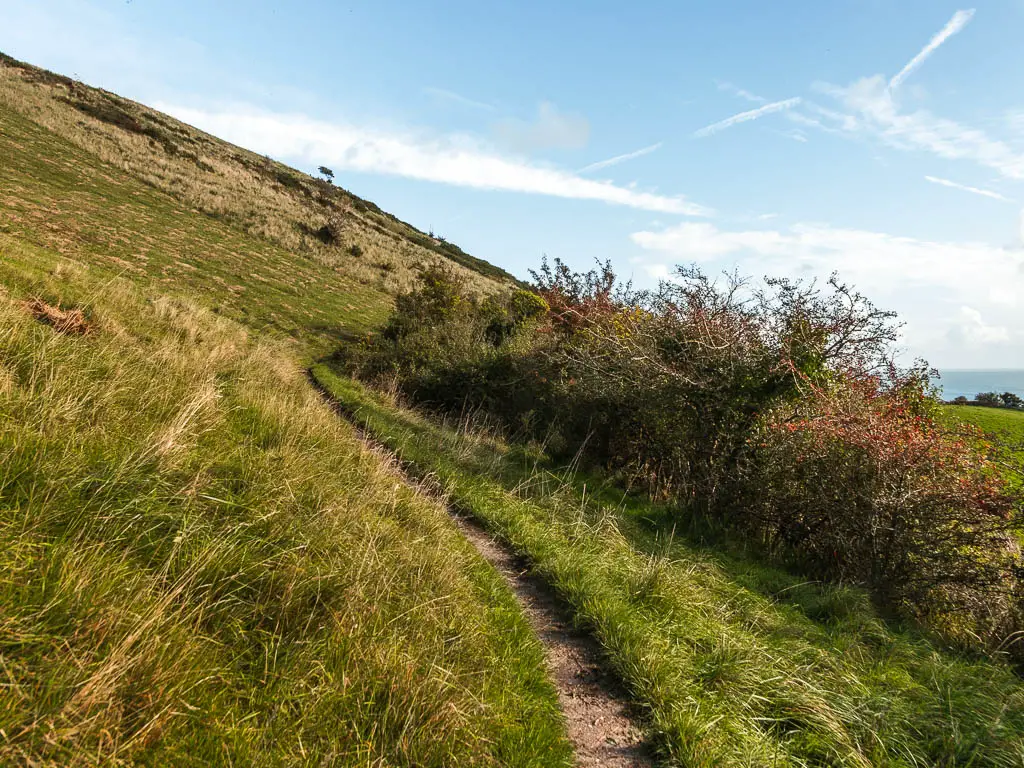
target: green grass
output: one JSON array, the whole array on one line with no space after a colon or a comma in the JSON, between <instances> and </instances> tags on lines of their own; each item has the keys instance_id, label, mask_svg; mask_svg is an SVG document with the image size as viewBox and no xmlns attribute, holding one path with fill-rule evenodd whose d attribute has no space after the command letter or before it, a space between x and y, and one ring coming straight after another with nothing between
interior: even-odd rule
<instances>
[{"instance_id":1,"label":"green grass","mask_svg":"<svg viewBox=\"0 0 1024 768\"><path fill-rule=\"evenodd\" d=\"M1004 478L1014 487L1024 488L1024 412L1006 409L977 406L956 406L948 405L943 407L943 416L948 420L969 424L986 432L986 438L998 448L998 462ZM1019 540L1024 544L1024 529L1017 534Z\"/></svg>"},{"instance_id":2,"label":"green grass","mask_svg":"<svg viewBox=\"0 0 1024 768\"><path fill-rule=\"evenodd\" d=\"M572 759L539 644L503 581L456 531L442 506L410 487L313 393L301 367L381 324L417 261L441 253L481 274L508 277L451 246L440 245L347 192L325 203L309 178L109 94L89 91L86 98L132 112L161 139L153 142L70 106L84 86L0 61L0 495L0 765L168 765L565 766ZM882 622L858 590L801 583L782 572L708 549L671 532L664 510L544 467L543 457L394 410L321 365L316 373L373 431L425 475L433 473L463 506L531 560L606 648L607 658L641 708L667 765L1024 765L1022 684L998 664L959 658ZM62 335L27 314L23 301L34 298L85 309L94 331L82 337ZM353 241L367 252L360 264L309 235L347 194Z\"/></svg>"},{"instance_id":3,"label":"green grass","mask_svg":"<svg viewBox=\"0 0 1024 768\"><path fill-rule=\"evenodd\" d=\"M858 589L801 583L784 572L713 552L675 533L664 524L665 510L646 502L599 493L583 499L573 479L544 469L542 454L518 451L463 429L449 429L392 405L324 365L314 368L315 377L365 426L420 474L436 478L454 500L531 561L533 569L553 586L604 647L608 661L647 713L648 728L669 762L690 766L874 765L879 766L940 765L1019 766L1024 760L1024 684L1003 665L944 652L920 635L886 624Z\"/></svg>"},{"instance_id":4,"label":"green grass","mask_svg":"<svg viewBox=\"0 0 1024 768\"><path fill-rule=\"evenodd\" d=\"M0 118L0 488L0 765L570 765L571 750L538 642L505 582L458 533L443 508L409 486L318 398L304 377L302 365L383 322L394 295L353 264L336 264L316 250L286 247L297 207L289 193L258 187L259 208L243 211L247 193L217 197L243 176L203 177L211 198L189 202L197 189L158 145L150 148L8 78ZM94 330L85 336L65 336L30 316L24 301L32 298L85 310ZM209 136L206 148L225 149Z\"/></svg>"},{"instance_id":5,"label":"green grass","mask_svg":"<svg viewBox=\"0 0 1024 768\"><path fill-rule=\"evenodd\" d=\"M1019 411L1001 408L993 408L978 406L945 406L944 411L947 415L973 425L997 437L1020 452L1024 449L1024 411Z\"/></svg>"},{"instance_id":6,"label":"green grass","mask_svg":"<svg viewBox=\"0 0 1024 768\"><path fill-rule=\"evenodd\" d=\"M381 324L390 310L392 297L315 261L304 258L266 240L252 237L223 221L203 215L14 112L0 108L0 205L4 210L0 232L149 285L152 290L188 295L258 331L294 338L310 359L332 351L339 340Z\"/></svg>"},{"instance_id":7,"label":"green grass","mask_svg":"<svg viewBox=\"0 0 1024 768\"><path fill-rule=\"evenodd\" d=\"M0 234L0 765L468 765L565 766L572 761L554 691L545 676L541 648L505 583L460 535L441 506L406 485L381 457L369 451L308 385L291 343L257 334L194 303L154 293L123 278ZM32 296L85 310L93 329L85 336L63 335L29 315L22 301ZM142 193L134 208L173 215L171 206ZM23 125L13 138L5 115L3 142L41 138ZM68 226L84 240L87 225L76 229L54 209L55 238ZM54 198L75 194L71 180ZM183 216L180 227L187 233L196 219ZM76 205L100 193L83 189Z\"/></svg>"},{"instance_id":8,"label":"green grass","mask_svg":"<svg viewBox=\"0 0 1024 768\"><path fill-rule=\"evenodd\" d=\"M320 267L312 272L329 288L361 286L392 295L411 286L417 265L445 260L482 294L514 279L507 272L467 254L452 244L436 241L355 194L222 140L143 105L0 55L0 111L26 118L49 134L103 162L106 174L115 179L126 175L177 201L186 211L211 217L241 233L269 243ZM326 242L320 232L329 221L334 221L339 239ZM274 281L273 270L263 270L264 278ZM137 226L135 234L146 234L146 226ZM352 246L359 246L362 256L353 256ZM42 142L46 150L52 139Z\"/></svg>"}]
</instances>

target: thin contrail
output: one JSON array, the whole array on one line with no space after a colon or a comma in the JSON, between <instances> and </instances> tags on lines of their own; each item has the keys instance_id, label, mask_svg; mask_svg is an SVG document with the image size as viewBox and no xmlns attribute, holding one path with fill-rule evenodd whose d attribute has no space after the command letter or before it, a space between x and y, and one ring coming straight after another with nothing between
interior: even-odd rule
<instances>
[{"instance_id":1,"label":"thin contrail","mask_svg":"<svg viewBox=\"0 0 1024 768\"><path fill-rule=\"evenodd\" d=\"M590 164L578 170L577 173L584 173L615 165L639 157L649 154L659 149L663 145L663 141L632 152L620 155Z\"/></svg>"},{"instance_id":2,"label":"thin contrail","mask_svg":"<svg viewBox=\"0 0 1024 768\"><path fill-rule=\"evenodd\" d=\"M923 178L932 183L964 191L1002 201L1007 202L1014 202L1014 201L994 191L978 188L965 185L945 179L927 175Z\"/></svg>"},{"instance_id":3,"label":"thin contrail","mask_svg":"<svg viewBox=\"0 0 1024 768\"><path fill-rule=\"evenodd\" d=\"M958 10L940 32L934 36L928 44L895 76L889 81L889 89L892 90L898 87L906 77L919 67L928 57L949 38L962 30L971 19L975 12L974 8L967 10Z\"/></svg>"},{"instance_id":4,"label":"thin contrail","mask_svg":"<svg viewBox=\"0 0 1024 768\"><path fill-rule=\"evenodd\" d=\"M770 103L758 108L737 114L723 120L707 126L695 132L694 137L706 137L737 124L757 119L765 115L785 110L798 105L801 101L801 97L795 97L786 100Z\"/></svg>"}]
</instances>

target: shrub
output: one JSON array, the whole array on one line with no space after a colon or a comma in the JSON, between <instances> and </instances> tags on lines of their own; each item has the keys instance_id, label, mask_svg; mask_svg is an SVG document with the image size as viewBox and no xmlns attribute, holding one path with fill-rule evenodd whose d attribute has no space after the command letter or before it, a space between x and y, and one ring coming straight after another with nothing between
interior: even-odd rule
<instances>
[{"instance_id":1,"label":"shrub","mask_svg":"<svg viewBox=\"0 0 1024 768\"><path fill-rule=\"evenodd\" d=\"M415 333L427 330L441 331L446 323L452 325L460 308L469 306L469 301L462 293L464 280L452 270L440 265L430 265L419 269L418 276L419 285L415 290L397 297L395 310L384 332L384 338L397 342Z\"/></svg>"},{"instance_id":2,"label":"shrub","mask_svg":"<svg viewBox=\"0 0 1024 768\"><path fill-rule=\"evenodd\" d=\"M405 393L429 408L448 412L483 411L513 437L542 440L555 457L574 458L619 475L625 483L677 503L679 523L698 520L759 538L770 552L795 562L813 577L862 583L883 603L926 619L958 636L994 636L999 625L1006 629L1018 555L1008 532L1020 524L1018 494L995 471L990 448L977 434L961 434L941 425L926 365L900 372L887 357L898 328L892 316L834 277L824 285L772 278L755 288L732 274L716 281L693 268L681 268L655 291L639 292L617 281L609 263L578 274L556 259L533 274L536 292L517 291L479 301L466 297L459 279L440 266L424 269L417 289L399 299L381 338L362 348L358 366L364 374L394 376ZM955 628L946 619L961 615Z\"/></svg>"},{"instance_id":3,"label":"shrub","mask_svg":"<svg viewBox=\"0 0 1024 768\"><path fill-rule=\"evenodd\" d=\"M102 96L97 100L86 98L65 98L64 101L82 113L130 133L148 136L155 145L161 145L168 154L175 155L179 152L178 146L166 132L154 125L149 125L123 107L114 97Z\"/></svg>"},{"instance_id":4,"label":"shrub","mask_svg":"<svg viewBox=\"0 0 1024 768\"><path fill-rule=\"evenodd\" d=\"M341 243L345 235L347 223L343 216L339 214L334 214L327 221L320 229L316 231L316 237L326 244L331 245L337 245Z\"/></svg>"},{"instance_id":5,"label":"shrub","mask_svg":"<svg viewBox=\"0 0 1024 768\"><path fill-rule=\"evenodd\" d=\"M306 195L307 197L311 195L311 191L303 181L302 177L295 172L285 168L278 168L271 166L273 178L276 182L286 189L292 190ZM273 162L267 158L268 164Z\"/></svg>"},{"instance_id":6,"label":"shrub","mask_svg":"<svg viewBox=\"0 0 1024 768\"><path fill-rule=\"evenodd\" d=\"M1012 570L1017 554L1011 531L1020 524L1018 505L1000 474L994 471L988 446L967 427L947 428L936 416L937 405L922 383L927 379L919 371L889 377L841 378L824 387L814 387L800 403L769 413L750 440L753 449L746 475L743 515L771 543L801 557L809 571L827 578L866 584L881 601L894 606L906 605L919 614L970 613L979 618L1008 610L1005 598L1013 587Z\"/></svg>"},{"instance_id":7,"label":"shrub","mask_svg":"<svg viewBox=\"0 0 1024 768\"><path fill-rule=\"evenodd\" d=\"M690 509L710 516L727 496L756 416L776 404L800 397L807 383L825 379L837 370L866 371L881 364L885 347L895 336L890 314L875 309L864 297L833 279L825 289L786 280L770 280L763 289L754 290L734 275L717 282L694 269L678 269L675 281L663 283L656 292L634 294L629 285L618 286L608 264L583 275L572 273L558 261L537 275L541 294L551 306L552 333L559 339L545 355L574 381L574 399L585 398L579 413L596 427L585 451L597 462L624 470L652 486L684 500ZM597 408L609 414L607 421L592 419Z\"/></svg>"},{"instance_id":8,"label":"shrub","mask_svg":"<svg viewBox=\"0 0 1024 768\"><path fill-rule=\"evenodd\" d=\"M132 133L143 134L146 130L146 126L135 116L106 99L102 99L98 101L92 101L85 99L67 99L66 101L77 110L96 119Z\"/></svg>"},{"instance_id":9,"label":"shrub","mask_svg":"<svg viewBox=\"0 0 1024 768\"><path fill-rule=\"evenodd\" d=\"M521 289L479 300L465 294L464 279L444 264L438 263L420 268L416 289L397 298L395 310L381 334L359 347L344 349L344 357L352 370L367 378L386 379L397 375L404 391L422 404L438 410L459 410L464 404L483 404L517 424L531 407L536 394L529 389L534 380L526 374L531 331L547 311L547 305L537 295Z\"/></svg>"},{"instance_id":10,"label":"shrub","mask_svg":"<svg viewBox=\"0 0 1024 768\"><path fill-rule=\"evenodd\" d=\"M545 315L549 309L547 303L535 293L520 288L505 296L491 296L482 304L481 311L486 326L484 335L493 346L498 347L511 337L527 323Z\"/></svg>"},{"instance_id":11,"label":"shrub","mask_svg":"<svg viewBox=\"0 0 1024 768\"><path fill-rule=\"evenodd\" d=\"M383 380L399 375L404 389L413 397L422 398L433 388L432 380L442 373L448 373L477 359L471 350L481 341L473 300L463 295L463 279L452 270L439 264L419 267L417 288L396 298L395 310L379 336L369 338L361 346L344 350L344 358L354 371L367 378Z\"/></svg>"}]
</instances>

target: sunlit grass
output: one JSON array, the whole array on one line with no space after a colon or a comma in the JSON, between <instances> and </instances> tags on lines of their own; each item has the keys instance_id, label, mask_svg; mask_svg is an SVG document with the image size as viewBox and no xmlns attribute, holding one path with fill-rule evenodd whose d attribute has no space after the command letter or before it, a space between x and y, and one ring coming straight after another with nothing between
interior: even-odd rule
<instances>
[{"instance_id":1,"label":"sunlit grass","mask_svg":"<svg viewBox=\"0 0 1024 768\"><path fill-rule=\"evenodd\" d=\"M293 287L313 288L311 307L320 307L334 323L343 318L331 314L330 292L393 295L411 285L417 264L438 260L447 254L429 237L352 194L338 190L329 196L304 174L226 142L140 104L37 69L9 65L0 56L0 135L7 138L0 151L22 185L15 198L29 198L54 213L65 208L59 192L68 182L55 185L52 176L63 167L74 176L83 175L75 191L88 193L80 202L108 196L113 185L120 206L140 194L151 201L155 190L172 200L177 223L199 224L204 231L197 240L209 240L207 247L226 241L228 261L243 257L250 248L260 257L254 265L273 286L276 269L286 269L284 282L289 283L295 269ZM480 292L492 291L495 281L509 278L500 269L462 254L454 255L487 274L452 264ZM153 235L144 217L137 218L132 207L124 207L103 222L122 234ZM335 215L345 220L344 243L325 245L315 233ZM123 115L138 128L132 131L95 117L104 110ZM264 243L237 250L237 235L243 233ZM150 268L139 261L137 250L115 254L136 267ZM77 230L65 221L59 229L69 236ZM24 119L31 121L34 135L25 135ZM348 249L357 244L364 255L355 258ZM366 308L358 301L351 301L357 314ZM204 253L199 247L186 262ZM221 224L201 223L201 216Z\"/></svg>"},{"instance_id":2,"label":"sunlit grass","mask_svg":"<svg viewBox=\"0 0 1024 768\"><path fill-rule=\"evenodd\" d=\"M309 386L289 343L262 338L192 302L148 293L126 281L0 235L0 714L0 763L7 765L567 765L570 757L554 692L545 677L541 649L505 584L459 535L442 506L405 484L384 459L366 449ZM84 335L64 335L26 311L28 298L83 310L91 329Z\"/></svg>"},{"instance_id":3,"label":"sunlit grass","mask_svg":"<svg viewBox=\"0 0 1024 768\"><path fill-rule=\"evenodd\" d=\"M993 408L977 406L945 406L944 411L948 418L955 418L966 423L971 424L995 436L1016 450L1019 455L1024 459L1024 411L1020 411L1002 408Z\"/></svg>"},{"instance_id":4,"label":"sunlit grass","mask_svg":"<svg viewBox=\"0 0 1024 768\"><path fill-rule=\"evenodd\" d=\"M603 643L609 663L648 712L649 729L667 757L683 765L973 765L1014 766L1024 761L1024 686L1005 665L946 653L919 634L887 625L860 589L804 583L782 571L699 545L663 523L664 511L648 502L608 493L584 494L577 477L550 470L539 451L522 452L466 428L446 428L388 403L323 365L314 373L361 422L419 472L435 478L458 504L526 556L572 607L576 616Z\"/></svg>"}]
</instances>

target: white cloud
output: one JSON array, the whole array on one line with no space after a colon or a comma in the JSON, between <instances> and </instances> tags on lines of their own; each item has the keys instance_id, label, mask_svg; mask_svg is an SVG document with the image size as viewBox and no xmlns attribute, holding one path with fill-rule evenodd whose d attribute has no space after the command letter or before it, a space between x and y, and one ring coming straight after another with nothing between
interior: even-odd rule
<instances>
[{"instance_id":1,"label":"white cloud","mask_svg":"<svg viewBox=\"0 0 1024 768\"><path fill-rule=\"evenodd\" d=\"M642 267L649 277L656 281L666 281L672 279L672 273L669 265L659 262L641 262Z\"/></svg>"},{"instance_id":2,"label":"white cloud","mask_svg":"<svg viewBox=\"0 0 1024 768\"><path fill-rule=\"evenodd\" d=\"M799 96L781 101L771 103L755 109L740 113L702 128L694 133L694 137L702 138L716 133L737 124L754 120L769 114L789 109L801 103Z\"/></svg>"},{"instance_id":3,"label":"white cloud","mask_svg":"<svg viewBox=\"0 0 1024 768\"><path fill-rule=\"evenodd\" d=\"M779 134L785 137L801 143L806 143L809 141L805 133L799 129L794 129L789 131L779 131Z\"/></svg>"},{"instance_id":4,"label":"white cloud","mask_svg":"<svg viewBox=\"0 0 1024 768\"><path fill-rule=\"evenodd\" d=\"M860 124L857 118L852 115L823 107L813 102L805 100L802 106L816 117L811 117L802 113L794 111L787 112L787 118L804 126L817 128L830 133L852 133L860 129ZM825 91L835 95L834 86L822 84L814 84L816 89Z\"/></svg>"},{"instance_id":5,"label":"white cloud","mask_svg":"<svg viewBox=\"0 0 1024 768\"><path fill-rule=\"evenodd\" d=\"M808 277L825 277L836 270L842 279L850 281L884 309L896 310L907 323L904 342L937 364L969 366L1024 366L1024 345L994 349L975 348L983 341L990 346L1004 338L1004 329L1024 327L1024 304L1017 299L1024 291L1024 250L974 243L929 241L877 232L836 228L818 224L801 224L779 229L723 230L708 222L686 222L655 231L639 231L630 238L649 254L640 265L653 278L667 277L670 264L700 262L710 271L736 268L745 275L804 275ZM963 307L973 308L986 319L976 322L962 312ZM966 320L971 320L969 331L964 330Z\"/></svg>"},{"instance_id":6,"label":"white cloud","mask_svg":"<svg viewBox=\"0 0 1024 768\"><path fill-rule=\"evenodd\" d=\"M924 108L906 112L897 97L904 91L900 87L908 76L922 64L946 41L965 27L976 11L970 9L957 11L939 33L888 83L882 75L864 77L844 87L823 83L813 83L812 88L835 99L841 110L829 109L805 100L802 110L787 112L787 118L802 125L851 138L875 137L894 148L906 151L924 151L946 159L969 160L1011 179L1024 181L1024 153L1012 143L995 138L984 131L934 114ZM997 121L1012 134L1016 125L1024 126L1024 118L1018 119L1020 113L1011 111ZM997 193L959 185L961 189L997 199L1006 199ZM951 182L946 186L959 186Z\"/></svg>"},{"instance_id":7,"label":"white cloud","mask_svg":"<svg viewBox=\"0 0 1024 768\"><path fill-rule=\"evenodd\" d=\"M969 10L958 10L940 32L935 35L929 42L899 73L890 80L889 89L895 89L948 39L962 30L975 14L974 8Z\"/></svg>"},{"instance_id":8,"label":"white cloud","mask_svg":"<svg viewBox=\"0 0 1024 768\"><path fill-rule=\"evenodd\" d=\"M421 91L425 94L438 99L455 103L484 111L493 112L497 109L494 105L469 98L455 92L441 88L431 87L424 87Z\"/></svg>"},{"instance_id":9,"label":"white cloud","mask_svg":"<svg viewBox=\"0 0 1024 768\"><path fill-rule=\"evenodd\" d=\"M780 238L780 233L767 230L745 231L724 231L709 223L695 223L669 227L658 232L644 231L631 234L631 239L646 250L660 251L690 261L705 261L727 254L749 249L759 253L767 253L771 248L771 242Z\"/></svg>"},{"instance_id":10,"label":"white cloud","mask_svg":"<svg viewBox=\"0 0 1024 768\"><path fill-rule=\"evenodd\" d=\"M1012 139L1018 143L1024 141L1024 109L1013 109L1008 111L996 120L1001 123L1012 137Z\"/></svg>"},{"instance_id":11,"label":"white cloud","mask_svg":"<svg viewBox=\"0 0 1024 768\"><path fill-rule=\"evenodd\" d=\"M978 195L1006 202L1013 202L1012 200L994 191L983 189L965 185L945 179L927 175L923 178L932 183L968 192Z\"/></svg>"},{"instance_id":12,"label":"white cloud","mask_svg":"<svg viewBox=\"0 0 1024 768\"><path fill-rule=\"evenodd\" d=\"M216 110L204 110L158 103L156 108L251 150L311 166L326 164L334 169L383 174L482 189L503 190L573 199L592 200L656 212L700 216L711 215L711 210L679 196L670 196L633 190L610 183L581 178L571 172L503 155L469 137L451 136L439 140L317 120L301 114L280 114L247 107Z\"/></svg>"},{"instance_id":13,"label":"white cloud","mask_svg":"<svg viewBox=\"0 0 1024 768\"><path fill-rule=\"evenodd\" d=\"M948 338L955 344L987 345L998 344L1005 344L1011 341L1011 333L1007 327L991 325L986 323L981 312L969 306L962 306L959 312L947 334Z\"/></svg>"},{"instance_id":14,"label":"white cloud","mask_svg":"<svg viewBox=\"0 0 1024 768\"><path fill-rule=\"evenodd\" d=\"M727 81L721 81L715 80L716 85L720 91L727 92L738 97L754 103L764 104L767 99L737 86Z\"/></svg>"},{"instance_id":15,"label":"white cloud","mask_svg":"<svg viewBox=\"0 0 1024 768\"><path fill-rule=\"evenodd\" d=\"M191 85L215 81L220 90L249 86L249 81L219 70L213 78L210 73L215 67L213 58L204 46L184 36L164 35L152 40L139 36L137 27L126 22L129 15L115 5L77 0L49 0L45 3L0 0L0 48L5 53L32 64L79 79L88 84L116 91L120 95L148 102L158 93L166 93L171 84L186 81Z\"/></svg>"},{"instance_id":16,"label":"white cloud","mask_svg":"<svg viewBox=\"0 0 1024 768\"><path fill-rule=\"evenodd\" d=\"M585 173L616 165L620 163L646 155L656 151L664 145L661 141L657 143L637 150L632 152L623 154L590 164L578 170L577 173Z\"/></svg>"},{"instance_id":17,"label":"white cloud","mask_svg":"<svg viewBox=\"0 0 1024 768\"><path fill-rule=\"evenodd\" d=\"M819 84L814 87L835 98L849 113L817 109L817 115L831 123L830 129L852 136L861 135L876 136L891 146L905 150L924 150L943 158L969 160L996 171L1008 178L1024 181L1024 155L1002 141L993 138L981 130L962 125L954 121L936 116L925 110L903 113L881 75L859 79L847 87Z\"/></svg>"},{"instance_id":18,"label":"white cloud","mask_svg":"<svg viewBox=\"0 0 1024 768\"><path fill-rule=\"evenodd\" d=\"M580 115L560 112L556 106L548 102L542 102L538 107L538 114L534 121L525 121L517 119L505 119L494 124L493 129L500 142L517 151L526 152L547 149L579 149L585 147L589 139L590 129L588 120Z\"/></svg>"},{"instance_id":19,"label":"white cloud","mask_svg":"<svg viewBox=\"0 0 1024 768\"><path fill-rule=\"evenodd\" d=\"M686 261L710 261L725 255L745 254L761 266L752 272L788 272L796 262L808 263L827 272L838 269L874 284L882 284L888 293L896 283L903 282L957 289L972 282L964 273L972 273L984 296L991 297L993 284L1018 285L1024 288L1024 253L980 243L955 243L923 240L870 231L837 228L819 224L797 224L786 229L724 230L709 222L685 222L657 231L640 231L631 235L631 240L646 250L658 252Z\"/></svg>"}]
</instances>

